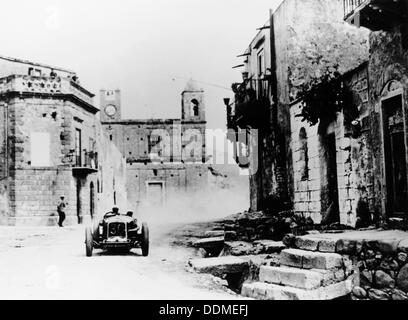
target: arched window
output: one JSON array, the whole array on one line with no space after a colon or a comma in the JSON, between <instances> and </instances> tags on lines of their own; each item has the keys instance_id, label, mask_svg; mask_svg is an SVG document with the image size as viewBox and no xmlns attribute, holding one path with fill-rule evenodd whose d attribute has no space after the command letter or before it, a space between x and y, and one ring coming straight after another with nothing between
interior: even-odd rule
<instances>
[{"instance_id":1,"label":"arched window","mask_svg":"<svg viewBox=\"0 0 408 320\"><path fill-rule=\"evenodd\" d=\"M309 166L308 161L309 163L308 154L308 150L307 137L306 128L302 127L299 134L299 141L300 149L299 147L300 157L300 168L301 180L306 182L309 178Z\"/></svg>"},{"instance_id":2,"label":"arched window","mask_svg":"<svg viewBox=\"0 0 408 320\"><path fill-rule=\"evenodd\" d=\"M196 117L197 116L199 116L199 104L198 100L194 99L192 100L191 101L191 114Z\"/></svg>"}]
</instances>

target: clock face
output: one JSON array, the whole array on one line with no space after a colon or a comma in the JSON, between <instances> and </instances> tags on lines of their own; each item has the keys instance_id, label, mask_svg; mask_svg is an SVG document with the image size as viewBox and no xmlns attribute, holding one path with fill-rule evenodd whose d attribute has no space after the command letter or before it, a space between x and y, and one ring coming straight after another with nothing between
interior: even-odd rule
<instances>
[{"instance_id":1,"label":"clock face","mask_svg":"<svg viewBox=\"0 0 408 320\"><path fill-rule=\"evenodd\" d=\"M117 110L115 106L113 105L108 105L107 107L106 105L105 112L108 116L112 117L116 114Z\"/></svg>"}]
</instances>

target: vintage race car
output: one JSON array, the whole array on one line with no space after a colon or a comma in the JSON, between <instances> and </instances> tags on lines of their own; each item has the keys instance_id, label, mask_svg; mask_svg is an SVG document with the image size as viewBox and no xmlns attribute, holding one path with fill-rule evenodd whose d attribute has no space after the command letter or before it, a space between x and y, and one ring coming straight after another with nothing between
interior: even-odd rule
<instances>
[{"instance_id":1,"label":"vintage race car","mask_svg":"<svg viewBox=\"0 0 408 320\"><path fill-rule=\"evenodd\" d=\"M149 250L149 230L146 223L139 224L137 220L130 215L125 215L114 212L107 212L100 221L96 221L93 225L86 228L85 233L86 256L92 256L93 248L106 250L115 249L124 249L129 250L133 248L141 248L143 256L148 256Z\"/></svg>"}]
</instances>

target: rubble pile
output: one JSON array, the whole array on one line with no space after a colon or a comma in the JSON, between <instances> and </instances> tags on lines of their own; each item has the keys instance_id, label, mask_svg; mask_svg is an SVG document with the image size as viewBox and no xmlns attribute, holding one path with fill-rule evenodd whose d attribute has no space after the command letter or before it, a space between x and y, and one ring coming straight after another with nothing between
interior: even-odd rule
<instances>
[{"instance_id":1,"label":"rubble pile","mask_svg":"<svg viewBox=\"0 0 408 320\"><path fill-rule=\"evenodd\" d=\"M282 241L282 240L286 234L291 233L298 235L306 234L306 231L311 230L315 227L313 220L300 215L296 215L293 211L283 211L274 215L268 212L255 212L251 213L247 212L241 213L228 218L225 222L225 241L253 241L263 239L278 241Z\"/></svg>"}]
</instances>

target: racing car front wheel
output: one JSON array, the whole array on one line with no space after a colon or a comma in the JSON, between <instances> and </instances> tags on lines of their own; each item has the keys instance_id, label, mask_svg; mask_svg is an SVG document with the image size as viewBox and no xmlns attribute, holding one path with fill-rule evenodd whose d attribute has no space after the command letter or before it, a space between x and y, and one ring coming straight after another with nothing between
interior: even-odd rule
<instances>
[{"instance_id":1,"label":"racing car front wheel","mask_svg":"<svg viewBox=\"0 0 408 320\"><path fill-rule=\"evenodd\" d=\"M93 248L93 240L92 231L90 227L87 227L85 231L85 239L86 251L86 255L87 257L91 257L92 256Z\"/></svg>"},{"instance_id":2,"label":"racing car front wheel","mask_svg":"<svg viewBox=\"0 0 408 320\"><path fill-rule=\"evenodd\" d=\"M142 254L144 257L148 256L149 252L149 231L148 227L146 223L143 223L142 226L142 237L141 244Z\"/></svg>"}]
</instances>

